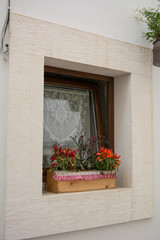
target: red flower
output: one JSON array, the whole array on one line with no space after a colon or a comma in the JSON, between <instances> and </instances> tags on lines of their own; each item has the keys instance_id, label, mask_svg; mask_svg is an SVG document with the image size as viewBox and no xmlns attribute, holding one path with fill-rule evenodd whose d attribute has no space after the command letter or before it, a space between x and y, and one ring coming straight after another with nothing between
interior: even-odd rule
<instances>
[{"instance_id":1,"label":"red flower","mask_svg":"<svg viewBox=\"0 0 160 240\"><path fill-rule=\"evenodd\" d=\"M56 159L56 155L52 155L50 158L51 162L52 162Z\"/></svg>"},{"instance_id":2,"label":"red flower","mask_svg":"<svg viewBox=\"0 0 160 240\"><path fill-rule=\"evenodd\" d=\"M56 161L54 162L49 166L51 167L56 165L58 163Z\"/></svg>"},{"instance_id":3,"label":"red flower","mask_svg":"<svg viewBox=\"0 0 160 240\"><path fill-rule=\"evenodd\" d=\"M62 150L63 154L66 154L66 149L65 148Z\"/></svg>"},{"instance_id":4,"label":"red flower","mask_svg":"<svg viewBox=\"0 0 160 240\"><path fill-rule=\"evenodd\" d=\"M54 145L53 145L55 153L58 151L58 148L56 144Z\"/></svg>"},{"instance_id":5,"label":"red flower","mask_svg":"<svg viewBox=\"0 0 160 240\"><path fill-rule=\"evenodd\" d=\"M72 153L72 155L74 158L78 150L74 150Z\"/></svg>"},{"instance_id":6,"label":"red flower","mask_svg":"<svg viewBox=\"0 0 160 240\"><path fill-rule=\"evenodd\" d=\"M62 149L59 153L59 155L60 157L63 153Z\"/></svg>"}]
</instances>

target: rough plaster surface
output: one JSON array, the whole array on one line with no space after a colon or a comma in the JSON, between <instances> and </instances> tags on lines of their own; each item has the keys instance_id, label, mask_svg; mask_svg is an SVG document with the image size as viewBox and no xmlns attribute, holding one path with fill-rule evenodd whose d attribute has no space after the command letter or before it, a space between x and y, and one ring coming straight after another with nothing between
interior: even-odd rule
<instances>
[{"instance_id":1,"label":"rough plaster surface","mask_svg":"<svg viewBox=\"0 0 160 240\"><path fill-rule=\"evenodd\" d=\"M22 239L102 226L152 217L152 190L153 138L152 134L153 128L152 124L151 53L150 49L145 48L69 28L55 24L18 15L12 13L10 27L10 53L8 90L7 129L6 168L6 195L5 200L6 204L5 215L5 239L10 240ZM115 79L115 148L122 157L122 166L117 181L119 188L112 190L87 192L57 195L53 194L42 195L42 175L41 171L42 163L43 119L43 71L44 61L47 57L54 60L58 59L61 68L61 61L66 62L67 67L72 69L73 61L76 65L77 70L83 70L83 66L94 67L100 75L106 69L110 69ZM119 72L124 72L124 76L118 76Z\"/></svg>"}]
</instances>

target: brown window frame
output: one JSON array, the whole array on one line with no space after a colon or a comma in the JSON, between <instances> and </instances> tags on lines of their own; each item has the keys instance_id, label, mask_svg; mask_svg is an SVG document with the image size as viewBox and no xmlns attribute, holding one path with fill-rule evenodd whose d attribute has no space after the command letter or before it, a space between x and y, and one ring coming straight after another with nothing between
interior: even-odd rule
<instances>
[{"instance_id":1,"label":"brown window frame","mask_svg":"<svg viewBox=\"0 0 160 240\"><path fill-rule=\"evenodd\" d=\"M94 81L103 81L107 82L107 105L108 103L107 110L108 108L107 115L108 116L107 123L107 130L108 134L107 137L109 149L110 148L114 149L114 91L114 79L111 77L95 74L64 69L55 67L45 66L44 67L44 74L45 72L44 80L44 84L55 85L78 88L86 89L94 91L93 92L94 100L95 114L97 126L97 130L102 134L103 134L101 113L98 86ZM49 74L51 75L46 75Z\"/></svg>"}]
</instances>

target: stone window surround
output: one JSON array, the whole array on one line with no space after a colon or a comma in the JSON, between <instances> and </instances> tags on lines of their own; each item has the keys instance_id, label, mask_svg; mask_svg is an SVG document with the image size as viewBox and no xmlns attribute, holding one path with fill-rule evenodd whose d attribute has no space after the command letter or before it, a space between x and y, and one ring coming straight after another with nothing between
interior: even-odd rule
<instances>
[{"instance_id":1,"label":"stone window surround","mask_svg":"<svg viewBox=\"0 0 160 240\"><path fill-rule=\"evenodd\" d=\"M8 92L7 122L6 167L5 223L5 240L16 240L90 228L125 222L152 217L153 213L153 132L152 105L152 53L150 49L93 34L32 18L19 15L12 13L10 25L10 46ZM122 164L118 176L117 183L118 187L112 190L96 191L66 194L42 194L42 159L43 137L43 105L44 65L52 66L110 76L114 77L115 133L115 151L121 154Z\"/></svg>"}]
</instances>

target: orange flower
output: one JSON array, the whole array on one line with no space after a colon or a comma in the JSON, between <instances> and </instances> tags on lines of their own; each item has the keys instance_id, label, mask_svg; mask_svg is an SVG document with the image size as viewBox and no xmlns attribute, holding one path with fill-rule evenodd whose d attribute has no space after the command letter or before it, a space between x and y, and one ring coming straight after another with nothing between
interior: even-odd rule
<instances>
[{"instance_id":1,"label":"orange flower","mask_svg":"<svg viewBox=\"0 0 160 240\"><path fill-rule=\"evenodd\" d=\"M101 162L101 158L99 156L96 160L100 162Z\"/></svg>"},{"instance_id":2,"label":"orange flower","mask_svg":"<svg viewBox=\"0 0 160 240\"><path fill-rule=\"evenodd\" d=\"M103 166L99 165L103 168L110 169L111 171L116 170L118 170L118 168L121 163L120 159L119 161L120 156L117 155L117 152L114 156L113 151L112 149L108 149L103 147L101 147L100 146L99 151L96 155L98 156L96 160L100 162L102 161L103 162Z\"/></svg>"},{"instance_id":3,"label":"orange flower","mask_svg":"<svg viewBox=\"0 0 160 240\"><path fill-rule=\"evenodd\" d=\"M121 156L117 156L117 152L116 154L112 156L112 159L114 159L114 158L118 160L120 157Z\"/></svg>"},{"instance_id":4,"label":"orange flower","mask_svg":"<svg viewBox=\"0 0 160 240\"><path fill-rule=\"evenodd\" d=\"M111 150L110 150L103 147L101 149L100 147L99 153L95 154L98 155L103 155L101 156L105 159L108 158L112 158L113 156L112 148Z\"/></svg>"}]
</instances>

